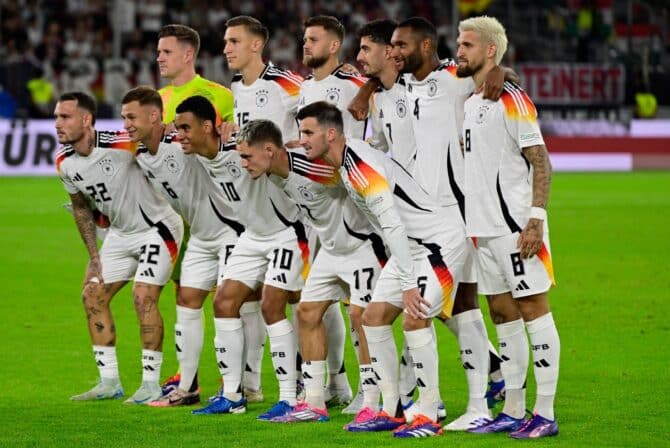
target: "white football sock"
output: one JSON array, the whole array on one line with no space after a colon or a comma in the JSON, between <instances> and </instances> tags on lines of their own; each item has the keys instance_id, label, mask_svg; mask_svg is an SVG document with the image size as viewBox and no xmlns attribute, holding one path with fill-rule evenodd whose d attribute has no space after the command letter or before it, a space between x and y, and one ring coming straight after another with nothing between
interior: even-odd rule
<instances>
[{"instance_id":1,"label":"white football sock","mask_svg":"<svg viewBox=\"0 0 670 448\"><path fill-rule=\"evenodd\" d=\"M348 390L350 388L344 366L344 346L346 334L346 328L343 316L340 307L339 302L335 302L328 307L323 317L323 322L325 327L328 345L327 349L328 385L331 388Z\"/></svg>"},{"instance_id":2,"label":"white football sock","mask_svg":"<svg viewBox=\"0 0 670 448\"><path fill-rule=\"evenodd\" d=\"M267 325L267 331L269 338L272 360L276 376L279 382L279 401L285 400L291 405L296 405L296 381L297 377L296 360L296 336L292 325L289 320L285 319L271 325Z\"/></svg>"},{"instance_id":3,"label":"white football sock","mask_svg":"<svg viewBox=\"0 0 670 448\"><path fill-rule=\"evenodd\" d=\"M115 345L110 347L93 345L93 350L94 356L101 380L108 383L115 383L119 382L119 377L118 364Z\"/></svg>"},{"instance_id":4,"label":"white football sock","mask_svg":"<svg viewBox=\"0 0 670 448\"><path fill-rule=\"evenodd\" d=\"M416 379L414 373L411 356L405 340L403 340L403 350L400 361L399 374L399 386L400 398L403 406L406 406L413 398L416 387Z\"/></svg>"},{"instance_id":5,"label":"white football sock","mask_svg":"<svg viewBox=\"0 0 670 448\"><path fill-rule=\"evenodd\" d=\"M242 369L244 345L244 337L243 324L241 318L215 318L214 321L216 335L214 341L217 362L223 381L223 388L224 396L233 401L239 401L242 396L241 382L242 378Z\"/></svg>"},{"instance_id":6,"label":"white football sock","mask_svg":"<svg viewBox=\"0 0 670 448\"><path fill-rule=\"evenodd\" d=\"M245 367L243 375L243 386L254 391L259 391L261 387L261 370L266 334L266 327L261 313L259 300L251 302L245 302L240 309L240 314L243 325L243 329L245 337Z\"/></svg>"},{"instance_id":7,"label":"white football sock","mask_svg":"<svg viewBox=\"0 0 670 448\"><path fill-rule=\"evenodd\" d=\"M190 391L196 374L198 369L200 356L203 346L204 330L202 309L193 309L177 305L176 310L175 341L177 356L180 366L181 380L180 378L179 388L186 391Z\"/></svg>"},{"instance_id":8,"label":"white football sock","mask_svg":"<svg viewBox=\"0 0 670 448\"><path fill-rule=\"evenodd\" d=\"M363 327L367 341L373 368L378 378L377 382L382 396L383 406L383 410L391 416L396 416L399 405L398 376L398 359L396 346L393 337L392 327L388 325L374 327L366 326Z\"/></svg>"},{"instance_id":9,"label":"white football sock","mask_svg":"<svg viewBox=\"0 0 670 448\"><path fill-rule=\"evenodd\" d=\"M326 360L319 360L317 361L305 361L302 365L302 372L305 391L305 402L311 407L322 409L326 409L324 387L325 383L326 365Z\"/></svg>"},{"instance_id":10,"label":"white football sock","mask_svg":"<svg viewBox=\"0 0 670 448\"><path fill-rule=\"evenodd\" d=\"M485 397L488 381L489 363L488 336L481 311L477 308L455 315L450 319L456 322L458 330L457 334L461 358L467 379L469 392L469 398L467 412L489 413Z\"/></svg>"},{"instance_id":11,"label":"white football sock","mask_svg":"<svg viewBox=\"0 0 670 448\"><path fill-rule=\"evenodd\" d=\"M365 365L360 365L359 370L360 381L359 385L363 393L363 407L369 407L376 411L379 406L379 401L380 393L375 374L374 369L370 363Z\"/></svg>"},{"instance_id":12,"label":"white football sock","mask_svg":"<svg viewBox=\"0 0 670 448\"><path fill-rule=\"evenodd\" d=\"M414 370L419 391L419 409L420 413L425 415L433 421L437 421L437 410L440 401L438 369L438 359L437 348L433 333L429 327L417 330L409 331L404 331L405 338L413 361Z\"/></svg>"},{"instance_id":13,"label":"white football sock","mask_svg":"<svg viewBox=\"0 0 670 448\"><path fill-rule=\"evenodd\" d=\"M505 381L506 395L503 412L515 418L522 418L525 414L525 383L529 360L528 347L528 341L523 320L519 319L511 322L496 325L496 329L498 337L500 349L500 356L503 361L501 365L502 374Z\"/></svg>"},{"instance_id":14,"label":"white football sock","mask_svg":"<svg viewBox=\"0 0 670 448\"><path fill-rule=\"evenodd\" d=\"M143 370L142 375L142 383L154 383L158 384L160 377L160 373L162 364L163 356L162 352L146 349L142 349L142 366Z\"/></svg>"},{"instance_id":15,"label":"white football sock","mask_svg":"<svg viewBox=\"0 0 670 448\"><path fill-rule=\"evenodd\" d=\"M534 372L537 385L537 396L534 411L538 414L550 420L554 420L554 402L559 374L560 342L559 336L551 312L526 323L534 361Z\"/></svg>"}]
</instances>

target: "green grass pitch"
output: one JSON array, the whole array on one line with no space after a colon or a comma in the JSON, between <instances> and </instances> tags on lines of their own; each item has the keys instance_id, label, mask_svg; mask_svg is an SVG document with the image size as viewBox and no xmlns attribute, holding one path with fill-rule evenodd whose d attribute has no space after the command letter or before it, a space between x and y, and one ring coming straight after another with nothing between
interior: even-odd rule
<instances>
[{"instance_id":1,"label":"green grass pitch","mask_svg":"<svg viewBox=\"0 0 670 448\"><path fill-rule=\"evenodd\" d=\"M68 199L57 178L0 178L0 246L3 252L0 273L0 376L3 393L0 402L0 446L182 446L193 447L278 446L396 446L420 443L425 446L485 447L530 444L537 446L670 446L670 387L670 259L670 172L619 174L555 174L549 208L553 256L558 285L549 295L563 346L556 410L561 432L557 438L532 442L512 441L501 435L446 434L442 437L418 442L393 440L389 434L348 434L341 428L349 419L333 409L330 423L286 426L257 422L254 417L277 400L277 390L269 359L265 361L263 379L267 403L251 405L247 414L227 416L192 416L189 409L156 409L128 406L119 401L73 403L67 398L92 386L97 375L80 299L80 287L87 257L71 217L60 206ZM141 379L139 335L128 286L113 302L118 334L118 350L122 381L127 394L134 391ZM454 338L438 325L442 393L450 418L460 415L466 403L466 385ZM200 373L204 399L215 392L219 383L212 347L211 303L208 299L206 334ZM160 302L166 331L163 377L176 371L173 343L174 299L172 287L167 287ZM357 379L351 347L347 346L347 360L353 387ZM528 407L533 407L535 389L531 367L528 386ZM495 341L495 333L489 325L489 334Z\"/></svg>"}]
</instances>

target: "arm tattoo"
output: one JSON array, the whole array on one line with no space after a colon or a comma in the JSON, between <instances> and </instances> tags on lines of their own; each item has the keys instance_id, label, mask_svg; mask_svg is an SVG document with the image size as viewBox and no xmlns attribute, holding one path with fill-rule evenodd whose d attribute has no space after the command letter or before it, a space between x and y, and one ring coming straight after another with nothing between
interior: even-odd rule
<instances>
[{"instance_id":1,"label":"arm tattoo","mask_svg":"<svg viewBox=\"0 0 670 448\"><path fill-rule=\"evenodd\" d=\"M90 207L82 193L78 191L78 193L70 195L72 201L74 218L82 239L89 253L90 258L97 257L98 253L97 245L96 228L92 211Z\"/></svg>"},{"instance_id":2,"label":"arm tattoo","mask_svg":"<svg viewBox=\"0 0 670 448\"><path fill-rule=\"evenodd\" d=\"M537 207L546 208L550 189L552 169L545 145L537 145L522 149L523 155L533 167L533 189L532 206Z\"/></svg>"}]
</instances>

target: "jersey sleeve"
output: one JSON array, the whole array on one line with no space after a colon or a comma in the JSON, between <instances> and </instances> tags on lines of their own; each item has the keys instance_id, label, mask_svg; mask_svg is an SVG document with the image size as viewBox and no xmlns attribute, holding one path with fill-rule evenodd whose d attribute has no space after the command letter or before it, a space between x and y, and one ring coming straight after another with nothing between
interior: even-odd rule
<instances>
[{"instance_id":1,"label":"jersey sleeve","mask_svg":"<svg viewBox=\"0 0 670 448\"><path fill-rule=\"evenodd\" d=\"M300 76L289 71L285 71L274 79L278 86L283 106L290 115L295 116L298 111L298 105L302 80Z\"/></svg>"},{"instance_id":2,"label":"jersey sleeve","mask_svg":"<svg viewBox=\"0 0 670 448\"><path fill-rule=\"evenodd\" d=\"M383 124L379 111L379 109L376 100L378 95L373 94L370 99L370 112L369 117L371 125L371 133L366 142L373 147L384 152L388 152L389 146L384 133Z\"/></svg>"},{"instance_id":3,"label":"jersey sleeve","mask_svg":"<svg viewBox=\"0 0 670 448\"><path fill-rule=\"evenodd\" d=\"M527 94L520 87L506 84L505 90L499 101L503 104L503 117L505 126L507 131L511 137L517 144L520 150L524 148L539 145L544 145L544 142L539 125L537 121L537 111L534 104Z\"/></svg>"},{"instance_id":4,"label":"jersey sleeve","mask_svg":"<svg viewBox=\"0 0 670 448\"><path fill-rule=\"evenodd\" d=\"M372 215L376 217L392 256L396 256L401 278L400 279L403 291L416 287L412 256L406 231L395 206L392 192L382 167L375 167L351 153L347 161L348 180L360 196L364 198L366 206Z\"/></svg>"},{"instance_id":5,"label":"jersey sleeve","mask_svg":"<svg viewBox=\"0 0 670 448\"><path fill-rule=\"evenodd\" d=\"M222 86L217 91L215 97L215 107L217 111L222 122L234 122L234 115L233 110L234 104L232 92L228 89Z\"/></svg>"}]
</instances>

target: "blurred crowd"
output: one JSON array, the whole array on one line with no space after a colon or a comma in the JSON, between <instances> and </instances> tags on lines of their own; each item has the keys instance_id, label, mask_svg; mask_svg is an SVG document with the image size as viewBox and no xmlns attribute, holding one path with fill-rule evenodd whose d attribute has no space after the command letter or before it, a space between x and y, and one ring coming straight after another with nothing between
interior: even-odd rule
<instances>
[{"instance_id":1,"label":"blurred crowd","mask_svg":"<svg viewBox=\"0 0 670 448\"><path fill-rule=\"evenodd\" d=\"M507 27L511 42L506 61L510 65L523 61L560 60L578 62L610 62L625 51L617 37L615 1L609 0L578 1L482 0L344 0L145 0L138 2L127 0L1 0L0 5L0 117L51 117L54 99L63 91L80 90L94 94L101 104L100 117L113 116L122 94L130 87L141 84L162 86L155 62L157 32L167 23L185 23L199 31L202 43L198 61L198 72L208 78L227 85L231 77L222 54L222 36L226 19L240 14L253 15L270 28L271 39L266 48L266 57L274 63L305 74L306 70L301 63L302 21L314 14L329 14L337 16L347 29L342 59L354 63L357 49L355 32L362 24L377 18L401 19L416 15L428 18L436 24L440 37L440 57L454 56L455 33L450 24L457 9L461 16L484 13L497 16ZM667 53L667 28L649 37L649 44L643 54L652 71L663 70L664 57Z\"/></svg>"}]
</instances>

